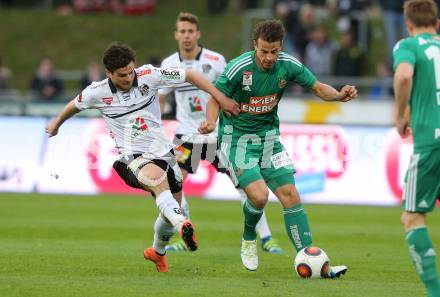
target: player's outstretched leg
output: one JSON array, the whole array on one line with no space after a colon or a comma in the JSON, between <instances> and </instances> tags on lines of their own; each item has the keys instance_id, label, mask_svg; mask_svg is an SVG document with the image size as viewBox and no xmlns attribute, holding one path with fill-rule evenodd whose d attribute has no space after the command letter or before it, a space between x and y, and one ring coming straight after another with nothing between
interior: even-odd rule
<instances>
[{"instance_id":1,"label":"player's outstretched leg","mask_svg":"<svg viewBox=\"0 0 440 297\"><path fill-rule=\"evenodd\" d=\"M179 231L180 235L186 246L190 251L196 251L198 247L198 244L196 239L195 232L193 224L189 220L185 220L182 224Z\"/></svg>"},{"instance_id":2,"label":"player's outstretched leg","mask_svg":"<svg viewBox=\"0 0 440 297\"><path fill-rule=\"evenodd\" d=\"M427 289L429 297L440 297L440 281L436 267L436 254L426 226L420 226L407 231L406 236L406 240L408 244L410 254L417 273Z\"/></svg>"},{"instance_id":3,"label":"player's outstretched leg","mask_svg":"<svg viewBox=\"0 0 440 297\"><path fill-rule=\"evenodd\" d=\"M284 252L276 240L272 236L266 216L264 211L259 221L256 226L256 231L261 240L261 245L263 251L275 254L280 254ZM247 199L247 195L242 189L238 189L239 195L243 205Z\"/></svg>"},{"instance_id":4,"label":"player's outstretched leg","mask_svg":"<svg viewBox=\"0 0 440 297\"><path fill-rule=\"evenodd\" d=\"M152 247L148 248L144 251L144 258L153 262L156 266L157 271L160 272L168 272L168 267L166 258L165 254L160 254Z\"/></svg>"},{"instance_id":5,"label":"player's outstretched leg","mask_svg":"<svg viewBox=\"0 0 440 297\"><path fill-rule=\"evenodd\" d=\"M166 272L168 271L166 258L165 254L166 252L165 248L170 239L175 232L174 226L161 214L159 214L154 226L154 239L152 247L148 248L144 251L144 258L151 261L155 263L158 272Z\"/></svg>"},{"instance_id":6,"label":"player's outstretched leg","mask_svg":"<svg viewBox=\"0 0 440 297\"><path fill-rule=\"evenodd\" d=\"M170 244L166 246L166 251L177 252L183 252L188 250L184 241L179 237L175 239L175 241ZM183 192L182 191L181 206L182 213L188 221L189 219L190 221L190 212L189 205Z\"/></svg>"},{"instance_id":7,"label":"player's outstretched leg","mask_svg":"<svg viewBox=\"0 0 440 297\"><path fill-rule=\"evenodd\" d=\"M253 271L258 268L258 258L256 240L256 232L255 228L263 213L263 209L256 208L249 199L243 204L244 220L244 228L242 242L241 252L241 256L242 262L246 269Z\"/></svg>"}]
</instances>

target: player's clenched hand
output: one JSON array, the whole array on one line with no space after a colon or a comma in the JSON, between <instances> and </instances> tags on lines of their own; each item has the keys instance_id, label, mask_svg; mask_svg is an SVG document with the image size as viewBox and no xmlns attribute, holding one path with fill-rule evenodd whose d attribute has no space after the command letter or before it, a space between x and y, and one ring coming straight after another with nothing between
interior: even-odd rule
<instances>
[{"instance_id":1,"label":"player's clenched hand","mask_svg":"<svg viewBox=\"0 0 440 297\"><path fill-rule=\"evenodd\" d=\"M236 116L239 115L240 111L239 105L238 104L235 100L225 97L219 102L219 104L223 111L227 114L231 114Z\"/></svg>"},{"instance_id":2,"label":"player's clenched hand","mask_svg":"<svg viewBox=\"0 0 440 297\"><path fill-rule=\"evenodd\" d=\"M215 130L216 126L216 123L211 122L207 121L205 121L201 123L198 129L198 131L202 134L206 134L210 133Z\"/></svg>"},{"instance_id":3,"label":"player's clenched hand","mask_svg":"<svg viewBox=\"0 0 440 297\"><path fill-rule=\"evenodd\" d=\"M338 95L338 100L341 102L346 102L351 100L357 97L357 94L358 92L355 86L347 85L345 85L340 91Z\"/></svg>"},{"instance_id":4,"label":"player's clenched hand","mask_svg":"<svg viewBox=\"0 0 440 297\"><path fill-rule=\"evenodd\" d=\"M412 133L411 129L409 125L409 119L406 117L398 117L396 121L396 128L399 134L402 138L405 138L411 135Z\"/></svg>"},{"instance_id":5,"label":"player's clenched hand","mask_svg":"<svg viewBox=\"0 0 440 297\"><path fill-rule=\"evenodd\" d=\"M58 125L56 120L55 119L51 121L50 121L48 125L46 126L45 130L49 137L51 137L57 135L59 126Z\"/></svg>"}]
</instances>

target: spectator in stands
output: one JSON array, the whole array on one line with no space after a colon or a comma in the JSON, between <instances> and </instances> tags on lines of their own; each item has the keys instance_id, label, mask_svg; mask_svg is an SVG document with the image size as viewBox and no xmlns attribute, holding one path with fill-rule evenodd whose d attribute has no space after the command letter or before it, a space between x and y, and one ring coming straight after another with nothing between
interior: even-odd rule
<instances>
[{"instance_id":1,"label":"spectator in stands","mask_svg":"<svg viewBox=\"0 0 440 297\"><path fill-rule=\"evenodd\" d=\"M83 90L93 82L96 81L100 81L104 79L105 75L101 68L100 64L97 62L91 62L88 66L86 71L82 77L80 81L80 89Z\"/></svg>"},{"instance_id":2,"label":"spectator in stands","mask_svg":"<svg viewBox=\"0 0 440 297\"><path fill-rule=\"evenodd\" d=\"M3 61L1 55L0 58L0 90L4 90L8 88L8 83L11 76L11 71L7 67L3 65Z\"/></svg>"},{"instance_id":3,"label":"spectator in stands","mask_svg":"<svg viewBox=\"0 0 440 297\"><path fill-rule=\"evenodd\" d=\"M380 5L383 11L384 17L384 22L388 52L388 56L391 62L392 50L397 41L406 36L407 36L406 28L403 13L403 6L404 0L395 0L391 1L387 0L379 0Z\"/></svg>"},{"instance_id":4,"label":"spectator in stands","mask_svg":"<svg viewBox=\"0 0 440 297\"><path fill-rule=\"evenodd\" d=\"M103 10L105 6L105 0L73 0L73 4L75 11L82 13L99 12Z\"/></svg>"},{"instance_id":5,"label":"spectator in stands","mask_svg":"<svg viewBox=\"0 0 440 297\"><path fill-rule=\"evenodd\" d=\"M207 5L208 13L212 15L221 14L225 11L228 6L229 1L227 0L207 0Z\"/></svg>"},{"instance_id":6,"label":"spectator in stands","mask_svg":"<svg viewBox=\"0 0 440 297\"><path fill-rule=\"evenodd\" d=\"M369 94L371 99L376 100L391 98L391 100L393 95L392 80L392 73L389 65L386 61L382 61L377 64L376 69L376 73L377 81L372 87Z\"/></svg>"},{"instance_id":7,"label":"spectator in stands","mask_svg":"<svg viewBox=\"0 0 440 297\"><path fill-rule=\"evenodd\" d=\"M343 33L340 37L340 48L336 51L335 55L334 70L334 75L339 76L358 76L362 75L363 71L363 66L364 54L359 48L357 44L354 39L352 31L348 31Z\"/></svg>"},{"instance_id":8,"label":"spectator in stands","mask_svg":"<svg viewBox=\"0 0 440 297\"><path fill-rule=\"evenodd\" d=\"M285 47L287 52L301 60L303 60L306 46L310 40L310 35L316 24L315 8L311 5L306 3L306 1L296 0L285 0L277 3L275 7L275 12L278 18L282 19L286 28L286 34Z\"/></svg>"},{"instance_id":9,"label":"spectator in stands","mask_svg":"<svg viewBox=\"0 0 440 297\"><path fill-rule=\"evenodd\" d=\"M334 52L336 49L336 45L329 38L328 33L325 27L320 25L316 27L313 31L311 35L311 40L306 47L305 52L304 60L304 64L314 73L318 75L332 75L332 60Z\"/></svg>"},{"instance_id":10,"label":"spectator in stands","mask_svg":"<svg viewBox=\"0 0 440 297\"><path fill-rule=\"evenodd\" d=\"M55 74L54 69L54 65L52 59L46 57L41 60L39 67L32 77L31 85L31 89L36 97L41 100L49 101L56 100L64 88L62 80Z\"/></svg>"},{"instance_id":11,"label":"spectator in stands","mask_svg":"<svg viewBox=\"0 0 440 297\"><path fill-rule=\"evenodd\" d=\"M0 0L0 7L11 7L14 3L13 4L14 0Z\"/></svg>"},{"instance_id":12,"label":"spectator in stands","mask_svg":"<svg viewBox=\"0 0 440 297\"><path fill-rule=\"evenodd\" d=\"M124 3L124 14L131 15L138 15L153 13L156 7L156 0L125 0Z\"/></svg>"}]
</instances>

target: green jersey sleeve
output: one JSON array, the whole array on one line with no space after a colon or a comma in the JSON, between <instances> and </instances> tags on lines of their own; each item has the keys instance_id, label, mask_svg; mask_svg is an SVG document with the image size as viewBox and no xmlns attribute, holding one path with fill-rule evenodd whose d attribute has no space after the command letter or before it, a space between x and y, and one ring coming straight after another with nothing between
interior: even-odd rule
<instances>
[{"instance_id":1,"label":"green jersey sleeve","mask_svg":"<svg viewBox=\"0 0 440 297\"><path fill-rule=\"evenodd\" d=\"M236 66L238 59L235 59L228 63L223 72L219 77L216 82L215 87L228 97L232 97L235 91L238 81L236 73Z\"/></svg>"},{"instance_id":2,"label":"green jersey sleeve","mask_svg":"<svg viewBox=\"0 0 440 297\"><path fill-rule=\"evenodd\" d=\"M404 62L410 64L414 66L416 62L416 59L415 52L411 47L410 41L409 39L406 39L399 41L395 46L393 50L393 55L394 63L393 68L396 69L399 64Z\"/></svg>"},{"instance_id":3,"label":"green jersey sleeve","mask_svg":"<svg viewBox=\"0 0 440 297\"><path fill-rule=\"evenodd\" d=\"M237 82L235 78L233 76L230 80L226 75L226 69L220 76L216 82L215 85L216 88L224 94L229 97L232 97L232 95L234 92Z\"/></svg>"},{"instance_id":4,"label":"green jersey sleeve","mask_svg":"<svg viewBox=\"0 0 440 297\"><path fill-rule=\"evenodd\" d=\"M304 88L309 89L314 85L317 80L313 73L301 63L296 59L288 54L282 53L280 56L280 60L284 62L285 67L287 67L288 79L298 84Z\"/></svg>"}]
</instances>

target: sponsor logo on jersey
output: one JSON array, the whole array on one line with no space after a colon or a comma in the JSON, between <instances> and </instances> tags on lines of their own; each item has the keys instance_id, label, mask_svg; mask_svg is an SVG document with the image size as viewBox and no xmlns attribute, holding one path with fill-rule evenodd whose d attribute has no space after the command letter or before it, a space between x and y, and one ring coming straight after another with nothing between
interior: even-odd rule
<instances>
[{"instance_id":1,"label":"sponsor logo on jersey","mask_svg":"<svg viewBox=\"0 0 440 297\"><path fill-rule=\"evenodd\" d=\"M249 100L249 104L241 103L241 111L246 112L252 114L261 114L269 112L276 106L278 102L277 95L276 93L270 95L258 97L250 97Z\"/></svg>"},{"instance_id":2,"label":"sponsor logo on jersey","mask_svg":"<svg viewBox=\"0 0 440 297\"><path fill-rule=\"evenodd\" d=\"M250 93L251 89L250 86L244 86L243 85L242 90L247 91L249 91Z\"/></svg>"},{"instance_id":3,"label":"sponsor logo on jersey","mask_svg":"<svg viewBox=\"0 0 440 297\"><path fill-rule=\"evenodd\" d=\"M192 97L189 97L189 103L191 112L199 112L203 111L200 98L196 96Z\"/></svg>"},{"instance_id":4,"label":"sponsor logo on jersey","mask_svg":"<svg viewBox=\"0 0 440 297\"><path fill-rule=\"evenodd\" d=\"M160 71L162 75L163 76L169 79L180 79L180 72L177 70L168 69L164 69Z\"/></svg>"},{"instance_id":5,"label":"sponsor logo on jersey","mask_svg":"<svg viewBox=\"0 0 440 297\"><path fill-rule=\"evenodd\" d=\"M202 64L202 69L203 73L208 73L212 68L213 67L209 64Z\"/></svg>"},{"instance_id":6,"label":"sponsor logo on jersey","mask_svg":"<svg viewBox=\"0 0 440 297\"><path fill-rule=\"evenodd\" d=\"M143 70L142 70L138 72L137 71L137 76L140 77L144 75L149 75L153 72L152 71L151 69L145 69Z\"/></svg>"},{"instance_id":7,"label":"sponsor logo on jersey","mask_svg":"<svg viewBox=\"0 0 440 297\"><path fill-rule=\"evenodd\" d=\"M206 53L205 52L204 57L206 57L208 59L216 61L218 61L220 58L217 56Z\"/></svg>"},{"instance_id":8,"label":"sponsor logo on jersey","mask_svg":"<svg viewBox=\"0 0 440 297\"><path fill-rule=\"evenodd\" d=\"M138 85L138 89L143 96L146 96L144 95L148 94L149 90L149 86L147 84L143 84L139 86Z\"/></svg>"},{"instance_id":9,"label":"sponsor logo on jersey","mask_svg":"<svg viewBox=\"0 0 440 297\"><path fill-rule=\"evenodd\" d=\"M101 99L103 103L107 104L105 105L110 105L112 103L113 99L113 97L105 97Z\"/></svg>"},{"instance_id":10,"label":"sponsor logo on jersey","mask_svg":"<svg viewBox=\"0 0 440 297\"><path fill-rule=\"evenodd\" d=\"M243 74L242 85L245 86L251 86L252 84L252 71L244 71Z\"/></svg>"}]
</instances>

